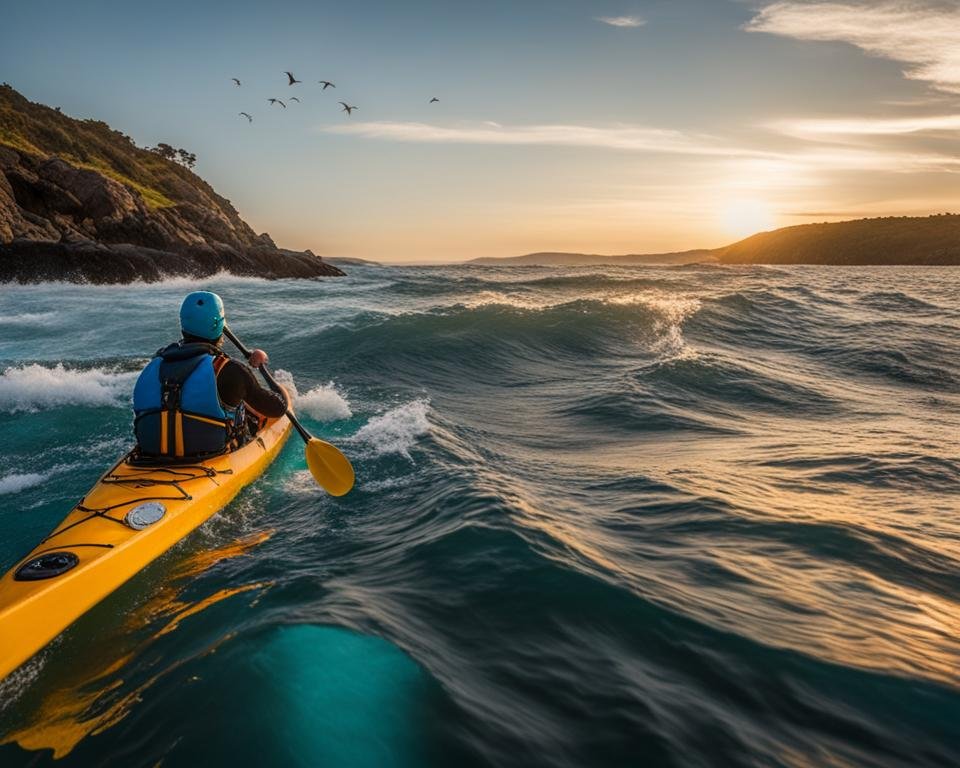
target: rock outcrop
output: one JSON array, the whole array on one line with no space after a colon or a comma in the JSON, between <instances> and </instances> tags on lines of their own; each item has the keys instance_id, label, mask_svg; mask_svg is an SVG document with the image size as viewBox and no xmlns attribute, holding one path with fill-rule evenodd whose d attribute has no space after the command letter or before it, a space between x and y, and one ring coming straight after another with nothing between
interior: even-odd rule
<instances>
[{"instance_id":1,"label":"rock outcrop","mask_svg":"<svg viewBox=\"0 0 960 768\"><path fill-rule=\"evenodd\" d=\"M256 235L227 200L187 169L135 146L128 138L99 123L75 120L41 105L32 104L7 85L0 88L0 281L32 281L56 279L102 283L157 280L174 275L204 276L221 271L266 278L336 276L345 273L309 251L297 252L278 248L268 234ZM57 145L44 151L42 143Z\"/></svg>"}]
</instances>

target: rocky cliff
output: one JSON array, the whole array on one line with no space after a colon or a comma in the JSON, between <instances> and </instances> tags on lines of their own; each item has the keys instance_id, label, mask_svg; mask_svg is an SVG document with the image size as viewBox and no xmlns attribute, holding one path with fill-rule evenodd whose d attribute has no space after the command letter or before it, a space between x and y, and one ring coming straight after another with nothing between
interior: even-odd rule
<instances>
[{"instance_id":1,"label":"rocky cliff","mask_svg":"<svg viewBox=\"0 0 960 768\"><path fill-rule=\"evenodd\" d=\"M32 103L5 84L0 87L0 281L72 280L99 283L120 283L138 279L150 281L173 275L203 276L222 271L269 278L344 275L342 271L309 251L299 252L278 248L268 234L255 234L230 203L186 167L135 145L129 138L99 121L77 120L45 106Z\"/></svg>"}]
</instances>

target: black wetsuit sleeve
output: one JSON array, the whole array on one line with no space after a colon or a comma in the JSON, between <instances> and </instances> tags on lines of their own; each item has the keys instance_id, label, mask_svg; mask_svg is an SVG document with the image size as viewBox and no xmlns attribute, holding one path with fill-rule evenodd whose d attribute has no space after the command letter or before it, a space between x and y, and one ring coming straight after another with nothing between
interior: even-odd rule
<instances>
[{"instance_id":1,"label":"black wetsuit sleeve","mask_svg":"<svg viewBox=\"0 0 960 768\"><path fill-rule=\"evenodd\" d=\"M243 400L247 407L268 418L276 418L286 413L286 402L281 395L263 387L258 382L252 369L245 365L231 359L221 370L217 379L218 392L221 402L233 409Z\"/></svg>"}]
</instances>

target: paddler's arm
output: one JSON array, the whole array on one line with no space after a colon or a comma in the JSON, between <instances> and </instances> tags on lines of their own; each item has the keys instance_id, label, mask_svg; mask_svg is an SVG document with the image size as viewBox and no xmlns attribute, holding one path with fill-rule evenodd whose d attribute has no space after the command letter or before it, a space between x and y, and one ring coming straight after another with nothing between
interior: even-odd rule
<instances>
[{"instance_id":1,"label":"paddler's arm","mask_svg":"<svg viewBox=\"0 0 960 768\"><path fill-rule=\"evenodd\" d=\"M262 387L252 370L236 360L230 360L223 368L218 377L218 390L221 400L230 407L236 407L242 400L253 410L268 418L277 418L285 413L289 406L289 394L281 387L280 393Z\"/></svg>"},{"instance_id":2,"label":"paddler's arm","mask_svg":"<svg viewBox=\"0 0 960 768\"><path fill-rule=\"evenodd\" d=\"M268 354L259 348L253 350L248 358L248 362L251 367L258 370L261 366L268 362ZM290 396L285 387L277 381L277 386L286 401L286 406L285 410L290 409L292 404Z\"/></svg>"}]
</instances>

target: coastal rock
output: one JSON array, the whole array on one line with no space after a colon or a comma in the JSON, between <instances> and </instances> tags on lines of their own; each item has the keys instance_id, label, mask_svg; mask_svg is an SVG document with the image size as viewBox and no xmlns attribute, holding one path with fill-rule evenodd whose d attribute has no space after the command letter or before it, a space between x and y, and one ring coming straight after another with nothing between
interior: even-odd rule
<instances>
[{"instance_id":1,"label":"coastal rock","mask_svg":"<svg viewBox=\"0 0 960 768\"><path fill-rule=\"evenodd\" d=\"M76 120L46 107L29 102L8 86L0 86L0 106L19 118L9 126L0 122L0 280L29 282L56 279L103 283L158 280L171 275L205 276L221 271L268 278L338 276L345 273L309 251L299 252L278 248L268 233L257 235L242 219L233 206L188 169L133 144L129 138L96 121Z\"/></svg>"},{"instance_id":2,"label":"coastal rock","mask_svg":"<svg viewBox=\"0 0 960 768\"><path fill-rule=\"evenodd\" d=\"M202 278L224 271L239 275L271 279L284 278L312 278L345 274L311 253L264 247L239 250L222 244L215 247L206 244L174 252L125 243L109 245L83 238L82 234L75 232L64 236L59 242L19 239L0 245L0 282L15 281L25 283L59 280L97 284L128 283L133 281L154 282L173 276L186 276Z\"/></svg>"}]
</instances>

